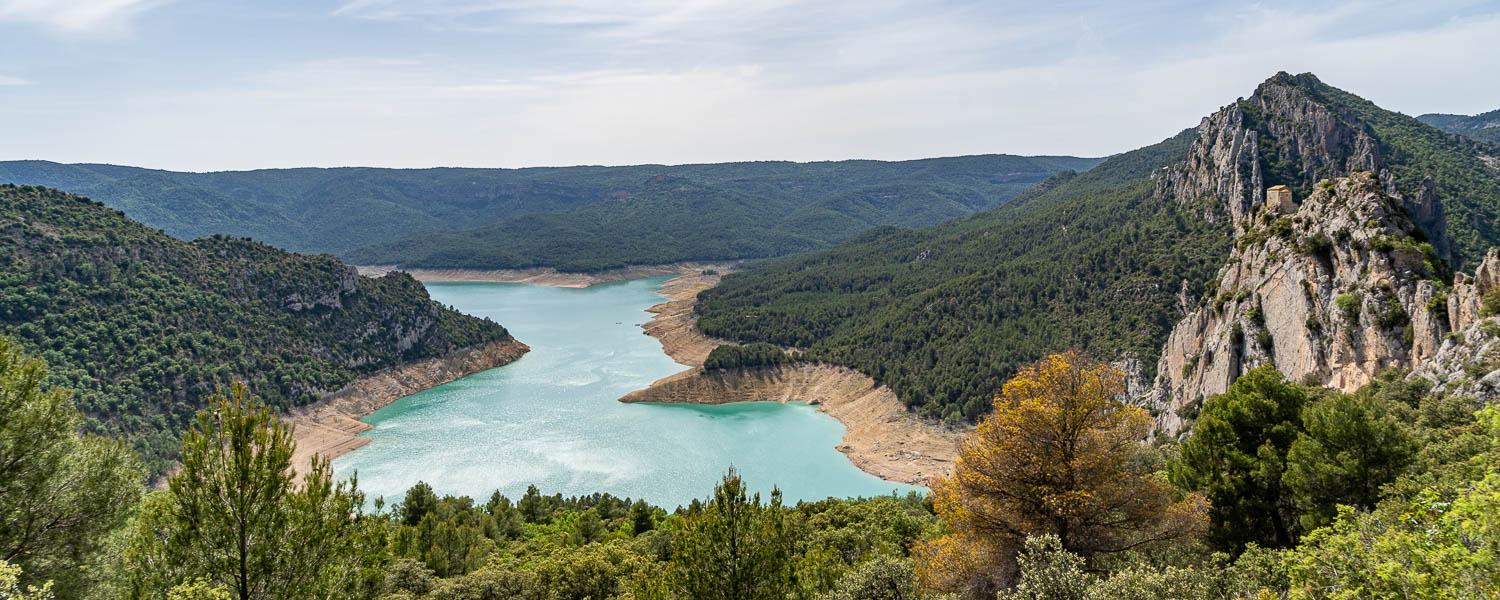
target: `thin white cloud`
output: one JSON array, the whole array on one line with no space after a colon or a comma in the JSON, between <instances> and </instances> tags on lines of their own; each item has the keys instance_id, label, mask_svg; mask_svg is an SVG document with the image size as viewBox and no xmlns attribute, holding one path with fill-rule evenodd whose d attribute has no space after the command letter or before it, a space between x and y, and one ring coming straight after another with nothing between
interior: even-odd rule
<instances>
[{"instance_id":1,"label":"thin white cloud","mask_svg":"<svg viewBox=\"0 0 1500 600\"><path fill-rule=\"evenodd\" d=\"M56 32L71 34L117 34L128 30L136 16L149 9L162 4L164 0L0 0L0 20L18 21L35 24Z\"/></svg>"},{"instance_id":2,"label":"thin white cloud","mask_svg":"<svg viewBox=\"0 0 1500 600\"><path fill-rule=\"evenodd\" d=\"M14 86L31 85L35 82L21 78L0 74L0 86Z\"/></svg>"},{"instance_id":3,"label":"thin white cloud","mask_svg":"<svg viewBox=\"0 0 1500 600\"><path fill-rule=\"evenodd\" d=\"M448 40L493 42L500 49L474 55L455 43L438 54L410 44L411 53L270 62L210 85L156 86L95 102L90 95L18 99L8 108L29 113L0 144L0 154L192 169L359 165L406 167L669 163L769 159L907 158L982 153L1103 155L1149 144L1190 126L1277 71L1310 72L1386 107L1407 112L1481 112L1500 106L1500 79L1475 75L1500 73L1500 53L1476 52L1500 36L1500 16L1464 0L1426 0L1427 12L1393 0L1358 0L1292 9L1256 4L1184 13L1158 28L1155 15L1188 9L1157 4L1149 17L1122 13L1139 7L996 14L984 3L933 4L927 0L879 0L807 3L709 0L682 10L664 2L494 2L482 0L364 0L343 5L341 19L378 19L381 32L442 29L457 21L530 24L502 37L440 32Z\"/></svg>"}]
</instances>

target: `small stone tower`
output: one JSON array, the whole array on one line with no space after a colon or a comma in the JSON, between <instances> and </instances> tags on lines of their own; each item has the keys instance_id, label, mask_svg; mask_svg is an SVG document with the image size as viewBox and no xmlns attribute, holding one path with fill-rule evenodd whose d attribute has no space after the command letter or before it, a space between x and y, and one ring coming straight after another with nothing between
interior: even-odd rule
<instances>
[{"instance_id":1,"label":"small stone tower","mask_svg":"<svg viewBox=\"0 0 1500 600\"><path fill-rule=\"evenodd\" d=\"M1266 204L1269 210L1279 213L1290 213L1295 212L1296 208L1293 202L1293 196L1291 188L1285 185L1278 185L1270 187L1266 191Z\"/></svg>"}]
</instances>

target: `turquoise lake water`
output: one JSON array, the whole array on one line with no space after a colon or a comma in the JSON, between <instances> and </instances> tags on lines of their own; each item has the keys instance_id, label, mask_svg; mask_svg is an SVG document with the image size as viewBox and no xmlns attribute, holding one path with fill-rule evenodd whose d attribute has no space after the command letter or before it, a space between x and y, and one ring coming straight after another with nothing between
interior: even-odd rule
<instances>
[{"instance_id":1,"label":"turquoise lake water","mask_svg":"<svg viewBox=\"0 0 1500 600\"><path fill-rule=\"evenodd\" d=\"M709 495L730 465L737 469L751 487L764 493L778 485L787 501L902 493L923 488L883 481L854 467L835 447L844 433L842 424L808 406L753 403L713 406L622 404L616 399L657 379L686 369L663 354L659 343L639 327L652 316L645 309L664 300L654 293L665 277L573 289L494 283L428 283L432 297L461 311L499 321L532 350L518 361L401 399L364 419L374 427L364 434L373 442L334 461L335 474L341 479L357 472L360 486L372 498L399 499L411 485L424 480L438 492L486 499L496 488L514 500L532 483L547 494L575 495L602 492L645 500L669 509Z\"/></svg>"}]
</instances>

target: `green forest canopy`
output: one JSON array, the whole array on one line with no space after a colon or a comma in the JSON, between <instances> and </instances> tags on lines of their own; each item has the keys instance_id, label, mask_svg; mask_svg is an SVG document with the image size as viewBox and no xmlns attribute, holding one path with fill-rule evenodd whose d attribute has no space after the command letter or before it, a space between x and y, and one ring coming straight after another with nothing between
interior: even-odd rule
<instances>
[{"instance_id":1,"label":"green forest canopy","mask_svg":"<svg viewBox=\"0 0 1500 600\"><path fill-rule=\"evenodd\" d=\"M42 161L0 162L0 182L43 185L91 197L182 240L221 234L251 238L294 251L344 253L373 244L356 256L363 262L458 266L443 262L459 256L468 266L501 267L546 265L588 270L590 265L778 255L803 249L808 242L822 247L873 225L923 226L997 206L1031 185L1063 169L1086 170L1100 159L985 155L892 162L860 160L809 163L755 162L671 166L657 165L507 169L287 169L207 173L186 173L94 164L67 165ZM747 216L755 218L757 230L741 231L719 223L738 224ZM616 243L591 251L596 235L609 235ZM669 226L688 239L663 239L658 232ZM661 176L690 183L683 186L659 186ZM427 232L393 246L384 243ZM693 228L713 224L710 230L695 232Z\"/></svg>"},{"instance_id":2,"label":"green forest canopy","mask_svg":"<svg viewBox=\"0 0 1500 600\"><path fill-rule=\"evenodd\" d=\"M0 185L0 331L51 364L55 382L77 390L76 402L89 418L88 431L126 436L159 472L176 452L177 438L209 395L241 379L272 407L281 411L342 387L356 376L405 362L508 337L506 330L494 322L462 315L430 300L423 285L403 273L375 279L360 277L331 256L300 256L247 240L218 236L185 243L125 218L121 213L87 199L40 187Z\"/></svg>"}]
</instances>

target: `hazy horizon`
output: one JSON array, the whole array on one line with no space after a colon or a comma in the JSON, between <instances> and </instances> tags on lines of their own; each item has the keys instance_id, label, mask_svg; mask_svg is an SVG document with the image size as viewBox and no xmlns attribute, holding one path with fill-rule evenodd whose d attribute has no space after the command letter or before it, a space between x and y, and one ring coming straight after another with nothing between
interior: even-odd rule
<instances>
[{"instance_id":1,"label":"hazy horizon","mask_svg":"<svg viewBox=\"0 0 1500 600\"><path fill-rule=\"evenodd\" d=\"M1221 6L1169 0L1140 3L1068 2L1053 6L936 0L690 2L636 1L362 0L306 1L75 0L60 8L45 0L0 0L0 107L9 117L0 159L119 164L182 171L358 166L396 168L666 165L753 161L904 160L982 154L1109 156L1169 137L1281 71L1315 73L1326 82L1413 116L1430 112L1473 114L1500 108L1500 53L1474 52L1500 36L1500 1L1445 0L1417 5L1382 0Z\"/></svg>"}]
</instances>

